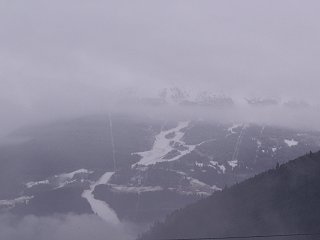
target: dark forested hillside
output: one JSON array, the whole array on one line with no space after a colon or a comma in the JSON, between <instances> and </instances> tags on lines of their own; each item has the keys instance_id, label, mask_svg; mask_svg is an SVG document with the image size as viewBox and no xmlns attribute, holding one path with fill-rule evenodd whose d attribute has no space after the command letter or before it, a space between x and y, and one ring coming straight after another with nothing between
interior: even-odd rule
<instances>
[{"instance_id":1,"label":"dark forested hillside","mask_svg":"<svg viewBox=\"0 0 320 240\"><path fill-rule=\"evenodd\" d=\"M188 237L229 236L236 236L262 234L276 234L306 232L320 232L320 152L316 153L309 153L286 164L276 166L273 169L258 175L250 179L219 192L214 193L211 197L201 200L183 209L174 212L162 223L156 223L149 232L143 235L140 239L145 240Z\"/></svg>"}]
</instances>

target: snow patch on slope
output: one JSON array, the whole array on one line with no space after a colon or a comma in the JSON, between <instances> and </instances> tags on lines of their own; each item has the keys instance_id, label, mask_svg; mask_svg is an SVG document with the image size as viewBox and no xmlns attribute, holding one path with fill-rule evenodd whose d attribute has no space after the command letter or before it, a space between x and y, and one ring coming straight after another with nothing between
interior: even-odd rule
<instances>
[{"instance_id":1,"label":"snow patch on slope","mask_svg":"<svg viewBox=\"0 0 320 240\"><path fill-rule=\"evenodd\" d=\"M217 167L221 170L223 174L225 173L226 169L224 165L220 165L217 161L212 161L214 160L210 161L210 162L209 166L212 167L216 168Z\"/></svg>"},{"instance_id":2,"label":"snow patch on slope","mask_svg":"<svg viewBox=\"0 0 320 240\"><path fill-rule=\"evenodd\" d=\"M73 179L76 175L81 174L92 174L93 172L86 169L80 169L69 173L65 173L58 175L53 176L58 180L58 186L55 188L61 188L71 183L76 182L77 181Z\"/></svg>"},{"instance_id":3,"label":"snow patch on slope","mask_svg":"<svg viewBox=\"0 0 320 240\"><path fill-rule=\"evenodd\" d=\"M128 193L135 193L152 192L161 191L164 189L160 186L141 186L137 187L121 185L110 184L112 191L120 192L123 193L123 192Z\"/></svg>"},{"instance_id":4,"label":"snow patch on slope","mask_svg":"<svg viewBox=\"0 0 320 240\"><path fill-rule=\"evenodd\" d=\"M181 131L189 126L189 122L179 122L177 127L168 130L162 131L155 137L155 141L151 150L143 152L133 153L142 157L142 159L137 163L132 166L141 165L152 165L159 162L174 161L189 153L193 151L197 145L188 145L182 140L184 136L184 132ZM172 152L175 151L175 155L171 157L165 157ZM169 133L172 137L170 138L166 137ZM176 146L180 146L177 149Z\"/></svg>"},{"instance_id":5,"label":"snow patch on slope","mask_svg":"<svg viewBox=\"0 0 320 240\"><path fill-rule=\"evenodd\" d=\"M27 188L31 188L35 186L42 185L48 185L50 183L49 180L43 180L39 181L32 182L34 181L32 181L25 184Z\"/></svg>"},{"instance_id":6,"label":"snow patch on slope","mask_svg":"<svg viewBox=\"0 0 320 240\"><path fill-rule=\"evenodd\" d=\"M236 167L238 166L238 160L230 160L232 161L228 161L228 163L232 168L232 170Z\"/></svg>"},{"instance_id":7,"label":"snow patch on slope","mask_svg":"<svg viewBox=\"0 0 320 240\"><path fill-rule=\"evenodd\" d=\"M94 172L86 169L80 169L72 172L59 174L44 180L36 181L32 181L25 183L25 186L28 188L32 188L41 185L50 185L56 189L61 188L71 183L76 182L75 176L76 176L79 174L84 174L88 175L93 173ZM82 181L80 182L83 182L83 179L81 179Z\"/></svg>"},{"instance_id":8,"label":"snow patch on slope","mask_svg":"<svg viewBox=\"0 0 320 240\"><path fill-rule=\"evenodd\" d=\"M211 186L197 179L191 177L187 177L187 178L190 182L190 187L191 187L190 191L186 190L188 189L177 191L183 194L194 194L194 193L203 195L208 196L212 194L213 192L217 191L221 191L221 188L219 188L215 185Z\"/></svg>"},{"instance_id":9,"label":"snow patch on slope","mask_svg":"<svg viewBox=\"0 0 320 240\"><path fill-rule=\"evenodd\" d=\"M76 174L89 174L93 173L93 172L86 169L81 169L68 173L64 173L59 175L55 175L55 177L57 177L61 179L73 179Z\"/></svg>"},{"instance_id":10,"label":"snow patch on slope","mask_svg":"<svg viewBox=\"0 0 320 240\"><path fill-rule=\"evenodd\" d=\"M119 224L120 222L115 212L106 202L99 200L95 199L94 196L93 192L96 186L99 185L103 184L107 184L110 179L114 173L115 172L106 172L105 174L98 179L98 181L93 183L88 190L86 190L82 193L82 197L86 199L90 205L93 212L99 216L100 218L109 223L114 224Z\"/></svg>"},{"instance_id":11,"label":"snow patch on slope","mask_svg":"<svg viewBox=\"0 0 320 240\"><path fill-rule=\"evenodd\" d=\"M234 131L234 130L238 128L243 126L243 124L236 123L234 124L226 130L229 132L229 135L235 134L238 132Z\"/></svg>"},{"instance_id":12,"label":"snow patch on slope","mask_svg":"<svg viewBox=\"0 0 320 240\"><path fill-rule=\"evenodd\" d=\"M201 168L205 165L203 163L196 161L195 164L197 167Z\"/></svg>"},{"instance_id":13,"label":"snow patch on slope","mask_svg":"<svg viewBox=\"0 0 320 240\"><path fill-rule=\"evenodd\" d=\"M290 139L285 139L284 142L289 146L287 147L292 147L298 145L299 142L294 140L295 139L288 140Z\"/></svg>"},{"instance_id":14,"label":"snow patch on slope","mask_svg":"<svg viewBox=\"0 0 320 240\"><path fill-rule=\"evenodd\" d=\"M30 200L34 198L33 196L21 196L23 197L14 198L16 199L6 200L0 200L0 207L11 208L15 207L18 204L28 204Z\"/></svg>"}]
</instances>

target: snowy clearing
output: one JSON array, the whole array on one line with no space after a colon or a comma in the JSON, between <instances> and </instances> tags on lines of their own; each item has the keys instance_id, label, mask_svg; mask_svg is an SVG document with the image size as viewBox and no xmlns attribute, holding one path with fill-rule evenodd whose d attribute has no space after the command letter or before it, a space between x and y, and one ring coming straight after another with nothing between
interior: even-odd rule
<instances>
[{"instance_id":1,"label":"snowy clearing","mask_svg":"<svg viewBox=\"0 0 320 240\"><path fill-rule=\"evenodd\" d=\"M94 198L93 192L96 186L102 184L107 184L110 179L114 173L115 172L106 172L105 174L98 179L98 181L93 183L90 187L90 189L86 190L82 193L82 197L86 199L90 205L93 212L99 216L100 218L109 223L114 224L119 224L120 222L114 210L110 208L110 206L105 202Z\"/></svg>"}]
</instances>

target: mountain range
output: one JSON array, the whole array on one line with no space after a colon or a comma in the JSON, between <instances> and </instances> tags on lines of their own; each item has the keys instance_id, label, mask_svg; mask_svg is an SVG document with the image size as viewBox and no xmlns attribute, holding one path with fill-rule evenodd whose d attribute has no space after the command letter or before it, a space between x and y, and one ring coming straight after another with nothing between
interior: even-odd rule
<instances>
[{"instance_id":1,"label":"mountain range","mask_svg":"<svg viewBox=\"0 0 320 240\"><path fill-rule=\"evenodd\" d=\"M186 89L175 86L170 87L160 88L160 89L146 93L133 89L127 89L122 91L119 98L121 103L154 106L165 106L165 105L189 107L200 107L229 108L238 106L265 107L276 106L291 109L306 109L314 105L306 100L301 99L273 97L259 96L234 96L221 93L216 93L210 90L204 90Z\"/></svg>"},{"instance_id":2,"label":"mountain range","mask_svg":"<svg viewBox=\"0 0 320 240\"><path fill-rule=\"evenodd\" d=\"M0 157L1 161L0 178L1 191L0 210L24 215L31 214L43 216L59 213L96 213L107 221L130 221L148 223L161 219L171 212L220 191L226 187L242 181L273 167L278 163L283 163L310 151L318 151L320 144L320 133L316 131L305 131L266 125L243 123L222 123L202 120L164 121L148 118L135 118L124 115L109 114L85 117L38 126L23 128L12 133L10 143L0 145Z\"/></svg>"}]
</instances>

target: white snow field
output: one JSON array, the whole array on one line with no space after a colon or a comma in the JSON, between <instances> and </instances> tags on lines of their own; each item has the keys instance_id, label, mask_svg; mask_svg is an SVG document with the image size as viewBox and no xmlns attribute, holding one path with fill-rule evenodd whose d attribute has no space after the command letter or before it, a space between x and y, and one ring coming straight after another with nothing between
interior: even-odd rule
<instances>
[{"instance_id":1,"label":"white snow field","mask_svg":"<svg viewBox=\"0 0 320 240\"><path fill-rule=\"evenodd\" d=\"M120 222L117 215L113 209L105 202L94 198L93 192L96 186L102 184L107 184L110 179L114 173L115 172L106 172L105 174L100 177L98 181L93 183L88 190L86 190L82 193L82 197L86 199L90 205L93 212L106 222L113 224L119 224Z\"/></svg>"}]
</instances>

